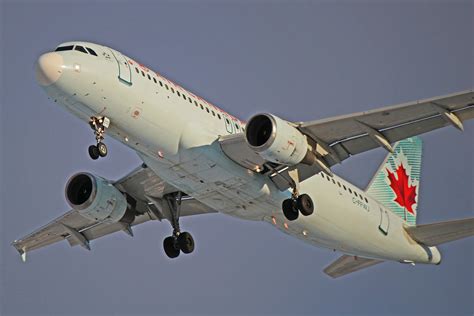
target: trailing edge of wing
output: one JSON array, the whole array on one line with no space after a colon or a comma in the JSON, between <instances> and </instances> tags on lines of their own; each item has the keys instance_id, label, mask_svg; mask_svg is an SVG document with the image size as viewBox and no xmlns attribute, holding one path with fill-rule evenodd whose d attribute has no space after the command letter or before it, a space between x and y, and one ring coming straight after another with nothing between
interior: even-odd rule
<instances>
[{"instance_id":1,"label":"trailing edge of wing","mask_svg":"<svg viewBox=\"0 0 474 316\"><path fill-rule=\"evenodd\" d=\"M379 260L365 258L353 256L343 255L324 269L324 273L328 275L333 278L337 278L372 266L384 262Z\"/></svg>"}]
</instances>

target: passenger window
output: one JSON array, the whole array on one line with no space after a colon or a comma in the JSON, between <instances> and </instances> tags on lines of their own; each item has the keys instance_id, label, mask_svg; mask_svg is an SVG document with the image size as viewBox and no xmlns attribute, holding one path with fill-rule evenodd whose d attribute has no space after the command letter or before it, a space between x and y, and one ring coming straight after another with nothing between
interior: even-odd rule
<instances>
[{"instance_id":1,"label":"passenger window","mask_svg":"<svg viewBox=\"0 0 474 316\"><path fill-rule=\"evenodd\" d=\"M186 96L184 94L182 95L185 101L186 100L187 100Z\"/></svg>"},{"instance_id":2,"label":"passenger window","mask_svg":"<svg viewBox=\"0 0 474 316\"><path fill-rule=\"evenodd\" d=\"M197 108L198 106L198 105L196 101L194 99L194 103Z\"/></svg>"},{"instance_id":3,"label":"passenger window","mask_svg":"<svg viewBox=\"0 0 474 316\"><path fill-rule=\"evenodd\" d=\"M141 73L144 78L145 76L144 71L142 69Z\"/></svg>"},{"instance_id":4,"label":"passenger window","mask_svg":"<svg viewBox=\"0 0 474 316\"><path fill-rule=\"evenodd\" d=\"M368 203L368 199L365 197L364 199L366 203Z\"/></svg>"},{"instance_id":5,"label":"passenger window","mask_svg":"<svg viewBox=\"0 0 474 316\"><path fill-rule=\"evenodd\" d=\"M166 89L169 90L169 88L167 84L165 84Z\"/></svg>"},{"instance_id":6,"label":"passenger window","mask_svg":"<svg viewBox=\"0 0 474 316\"><path fill-rule=\"evenodd\" d=\"M71 45L67 46L57 47L55 51L68 51L73 49L73 45Z\"/></svg>"},{"instance_id":7,"label":"passenger window","mask_svg":"<svg viewBox=\"0 0 474 316\"><path fill-rule=\"evenodd\" d=\"M163 86L163 84L160 80L159 83L162 88Z\"/></svg>"},{"instance_id":8,"label":"passenger window","mask_svg":"<svg viewBox=\"0 0 474 316\"><path fill-rule=\"evenodd\" d=\"M178 96L181 96L179 91L177 91Z\"/></svg>"},{"instance_id":9,"label":"passenger window","mask_svg":"<svg viewBox=\"0 0 474 316\"><path fill-rule=\"evenodd\" d=\"M333 178L332 180L333 184L336 184L335 180Z\"/></svg>"},{"instance_id":10,"label":"passenger window","mask_svg":"<svg viewBox=\"0 0 474 316\"><path fill-rule=\"evenodd\" d=\"M174 94L175 92L173 86L172 88L171 86L171 90Z\"/></svg>"},{"instance_id":11,"label":"passenger window","mask_svg":"<svg viewBox=\"0 0 474 316\"><path fill-rule=\"evenodd\" d=\"M212 110L211 111L213 116L216 116L215 112Z\"/></svg>"},{"instance_id":12,"label":"passenger window","mask_svg":"<svg viewBox=\"0 0 474 316\"><path fill-rule=\"evenodd\" d=\"M86 54L88 54L86 50L85 51L84 47L77 45L75 47L76 52L77 51L78 51L82 52Z\"/></svg>"},{"instance_id":13,"label":"passenger window","mask_svg":"<svg viewBox=\"0 0 474 316\"><path fill-rule=\"evenodd\" d=\"M208 113L210 113L209 108L206 107L207 114Z\"/></svg>"},{"instance_id":14,"label":"passenger window","mask_svg":"<svg viewBox=\"0 0 474 316\"><path fill-rule=\"evenodd\" d=\"M344 190L347 190L344 184L343 186Z\"/></svg>"},{"instance_id":15,"label":"passenger window","mask_svg":"<svg viewBox=\"0 0 474 316\"><path fill-rule=\"evenodd\" d=\"M349 187L348 189L349 193L352 193L352 191Z\"/></svg>"},{"instance_id":16,"label":"passenger window","mask_svg":"<svg viewBox=\"0 0 474 316\"><path fill-rule=\"evenodd\" d=\"M156 85L157 83L157 81L155 77L153 77L153 80Z\"/></svg>"},{"instance_id":17,"label":"passenger window","mask_svg":"<svg viewBox=\"0 0 474 316\"><path fill-rule=\"evenodd\" d=\"M225 120L227 124L230 124L229 120L226 118Z\"/></svg>"},{"instance_id":18,"label":"passenger window","mask_svg":"<svg viewBox=\"0 0 474 316\"><path fill-rule=\"evenodd\" d=\"M339 181L337 183L340 188L341 186L341 185Z\"/></svg>"},{"instance_id":19,"label":"passenger window","mask_svg":"<svg viewBox=\"0 0 474 316\"><path fill-rule=\"evenodd\" d=\"M191 98L188 97L189 103L193 104L192 103L192 102Z\"/></svg>"},{"instance_id":20,"label":"passenger window","mask_svg":"<svg viewBox=\"0 0 474 316\"><path fill-rule=\"evenodd\" d=\"M136 73L139 74L139 71L137 67L135 67Z\"/></svg>"},{"instance_id":21,"label":"passenger window","mask_svg":"<svg viewBox=\"0 0 474 316\"><path fill-rule=\"evenodd\" d=\"M147 76L150 81L151 79L151 77L148 73Z\"/></svg>"},{"instance_id":22,"label":"passenger window","mask_svg":"<svg viewBox=\"0 0 474 316\"><path fill-rule=\"evenodd\" d=\"M217 114L219 120L221 120L221 118L220 114Z\"/></svg>"},{"instance_id":23,"label":"passenger window","mask_svg":"<svg viewBox=\"0 0 474 316\"><path fill-rule=\"evenodd\" d=\"M87 50L91 55L98 56L94 50L88 47L86 47Z\"/></svg>"},{"instance_id":24,"label":"passenger window","mask_svg":"<svg viewBox=\"0 0 474 316\"><path fill-rule=\"evenodd\" d=\"M236 129L239 130L240 128L241 127L237 124L235 124Z\"/></svg>"},{"instance_id":25,"label":"passenger window","mask_svg":"<svg viewBox=\"0 0 474 316\"><path fill-rule=\"evenodd\" d=\"M200 104L200 107L203 111L204 109L204 108L202 104Z\"/></svg>"}]
</instances>

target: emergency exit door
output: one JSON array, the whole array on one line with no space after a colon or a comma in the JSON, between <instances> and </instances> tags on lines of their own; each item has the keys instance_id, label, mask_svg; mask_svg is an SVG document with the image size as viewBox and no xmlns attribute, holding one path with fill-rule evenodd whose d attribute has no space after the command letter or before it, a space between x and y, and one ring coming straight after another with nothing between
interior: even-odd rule
<instances>
[{"instance_id":1,"label":"emergency exit door","mask_svg":"<svg viewBox=\"0 0 474 316\"><path fill-rule=\"evenodd\" d=\"M380 208L380 222L379 227L378 227L380 232L385 235L388 235L389 225L389 215L387 211Z\"/></svg>"}]
</instances>

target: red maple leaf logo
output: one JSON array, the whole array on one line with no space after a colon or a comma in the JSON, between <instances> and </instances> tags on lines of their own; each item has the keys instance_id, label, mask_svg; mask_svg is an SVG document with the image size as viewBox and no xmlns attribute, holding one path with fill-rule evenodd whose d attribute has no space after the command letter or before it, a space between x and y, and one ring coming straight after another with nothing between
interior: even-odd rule
<instances>
[{"instance_id":1,"label":"red maple leaf logo","mask_svg":"<svg viewBox=\"0 0 474 316\"><path fill-rule=\"evenodd\" d=\"M416 202L415 200L416 194L416 186L409 186L409 178L402 163L397 169L396 172L397 177L395 177L395 173L390 172L388 168L386 170L388 174L388 178L390 182L390 186L396 195L396 197L394 201L398 203L401 207L405 207L407 211L414 215L414 211L412 207Z\"/></svg>"}]
</instances>

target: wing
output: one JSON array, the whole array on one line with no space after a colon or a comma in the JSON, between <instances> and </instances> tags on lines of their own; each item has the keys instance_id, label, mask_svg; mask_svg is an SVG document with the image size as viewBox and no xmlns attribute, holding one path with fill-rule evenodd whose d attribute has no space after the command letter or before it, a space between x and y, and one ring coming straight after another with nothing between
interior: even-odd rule
<instances>
[{"instance_id":1,"label":"wing","mask_svg":"<svg viewBox=\"0 0 474 316\"><path fill-rule=\"evenodd\" d=\"M337 278L346 275L350 273L356 272L362 269L367 268L372 266L383 262L383 261L372 259L358 257L343 255L324 269L324 273L328 275L333 278Z\"/></svg>"},{"instance_id":2,"label":"wing","mask_svg":"<svg viewBox=\"0 0 474 316\"><path fill-rule=\"evenodd\" d=\"M474 118L474 92L470 90L452 94L378 109L320 120L292 124L301 132L317 144L316 150L321 157L321 164L309 166L301 163L293 166L276 165L265 161L247 145L244 133L222 137L219 141L222 149L226 155L240 165L251 170L268 175L281 190L285 190L289 187L294 179L290 174L293 170L298 170L298 179L301 181L321 171L327 172L328 168L354 155L379 147L393 151L391 144L397 141L450 125L462 130L464 121Z\"/></svg>"},{"instance_id":3,"label":"wing","mask_svg":"<svg viewBox=\"0 0 474 316\"><path fill-rule=\"evenodd\" d=\"M469 237L474 235L474 218L467 218L469 219L458 220L436 223L428 224L406 227L405 229L412 238L418 242L430 246L436 246L443 243L454 241L460 239Z\"/></svg>"},{"instance_id":4,"label":"wing","mask_svg":"<svg viewBox=\"0 0 474 316\"><path fill-rule=\"evenodd\" d=\"M133 236L132 226L138 225L151 220L161 220L166 219L170 220L171 215L167 206L163 199L164 195L177 192L177 189L163 181L152 171L148 168L144 167L139 167L121 179L115 182L114 186L123 193L130 196L134 199L133 207L135 215L134 221L130 224L120 222L114 223L108 223L93 221L81 216L76 210L71 210L44 226L19 240L15 240L12 244L19 252L22 256L23 261L26 257L26 252L46 246L63 240L67 240L71 246L80 245L87 249L90 249L90 241L115 232L122 231ZM180 216L186 216L216 212L203 204L193 199L184 197L182 201Z\"/></svg>"},{"instance_id":5,"label":"wing","mask_svg":"<svg viewBox=\"0 0 474 316\"><path fill-rule=\"evenodd\" d=\"M384 107L379 109L310 122L300 123L299 128L304 134L332 148L335 157L327 157L331 165L348 157L380 146L390 149L390 143L450 125L463 130L462 122L474 118L474 92L471 90L394 106Z\"/></svg>"}]
</instances>

